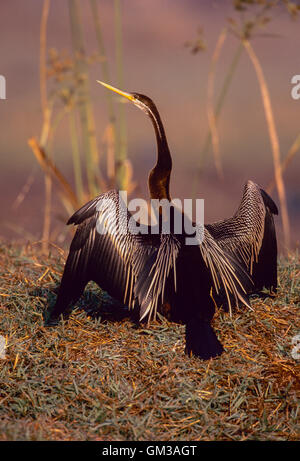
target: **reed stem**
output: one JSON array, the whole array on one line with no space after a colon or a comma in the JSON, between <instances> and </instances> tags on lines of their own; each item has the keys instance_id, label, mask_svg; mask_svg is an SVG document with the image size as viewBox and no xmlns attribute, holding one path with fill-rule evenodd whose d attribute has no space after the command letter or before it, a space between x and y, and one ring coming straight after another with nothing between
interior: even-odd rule
<instances>
[{"instance_id":1,"label":"reed stem","mask_svg":"<svg viewBox=\"0 0 300 461\"><path fill-rule=\"evenodd\" d=\"M110 83L111 81L107 57L105 49L98 9L97 4L97 0L90 0L90 4L93 18L99 55L101 59L101 70L104 82ZM113 96L110 91L105 92L105 96L107 104L107 108L109 121L109 134L113 141L110 144L110 160L116 163L116 151L118 143L117 142L117 133L115 112L114 109ZM116 187L115 180L115 173L114 173L113 177L109 177L109 180L112 187ZM110 173L115 171L115 164L113 169L111 169Z\"/></svg>"},{"instance_id":2,"label":"reed stem","mask_svg":"<svg viewBox=\"0 0 300 461\"><path fill-rule=\"evenodd\" d=\"M215 121L217 122L223 108L224 103L229 89L243 50L243 44L240 42L236 49L235 53L231 62L228 68L225 78L224 78L220 93L218 97L217 102L214 113ZM192 187L192 195L195 196L198 183L203 167L203 165L212 141L212 134L210 128L205 138L204 144L202 149L200 153L200 164L198 169L195 174Z\"/></svg>"},{"instance_id":3,"label":"reed stem","mask_svg":"<svg viewBox=\"0 0 300 461\"><path fill-rule=\"evenodd\" d=\"M90 93L88 74L88 70L84 45L83 33L79 3L78 0L69 0L69 10L72 42L75 61L75 72L78 84L78 108L81 122L83 146L86 159L86 167L89 192L92 197L99 193L97 182L101 182L101 177L99 167L99 159L96 135L94 118Z\"/></svg>"},{"instance_id":4,"label":"reed stem","mask_svg":"<svg viewBox=\"0 0 300 461\"><path fill-rule=\"evenodd\" d=\"M213 103L214 90L216 67L217 63L227 35L227 27L221 31L212 57L210 69L208 78L207 97L207 112L209 124L210 132L210 138L212 142L213 152L214 156L214 160L217 173L220 179L224 179L224 174L221 159L219 145L219 140L217 128L217 123L216 114L214 110Z\"/></svg>"},{"instance_id":5,"label":"reed stem","mask_svg":"<svg viewBox=\"0 0 300 461\"><path fill-rule=\"evenodd\" d=\"M47 80L46 57L47 47L46 49L47 37L47 27L50 5L50 0L45 0L43 5L40 29L40 92L43 118L43 122L40 143L41 145L45 146L48 138L50 126L50 110L48 105L47 90ZM52 185L52 181L49 174L45 174L45 199L44 216L42 236L42 249L43 253L47 253L48 249L48 244L50 236L51 220Z\"/></svg>"},{"instance_id":6,"label":"reed stem","mask_svg":"<svg viewBox=\"0 0 300 461\"><path fill-rule=\"evenodd\" d=\"M77 136L76 123L75 114L72 108L69 112L69 126L71 142L72 150L73 164L75 183L76 193L80 204L82 204L84 200L84 191L82 179L81 159L80 156L78 140Z\"/></svg>"},{"instance_id":7,"label":"reed stem","mask_svg":"<svg viewBox=\"0 0 300 461\"><path fill-rule=\"evenodd\" d=\"M276 185L280 204L283 229L285 247L287 251L290 246L290 229L285 188L282 173L280 157L280 150L278 137L275 125L274 117L268 88L260 62L254 50L249 41L245 39L243 40L243 44L247 52L254 67L256 73L260 88L269 134L272 151L274 169Z\"/></svg>"},{"instance_id":8,"label":"reed stem","mask_svg":"<svg viewBox=\"0 0 300 461\"><path fill-rule=\"evenodd\" d=\"M287 167L290 163L299 149L300 149L300 135L299 133L296 139L290 148L287 154L283 160L281 164L281 170L283 174ZM270 194L271 194L276 185L276 181L275 177L274 177L267 187L266 191Z\"/></svg>"},{"instance_id":9,"label":"reed stem","mask_svg":"<svg viewBox=\"0 0 300 461\"><path fill-rule=\"evenodd\" d=\"M116 173L117 187L122 190L126 189L126 169L127 147L127 136L126 121L125 106L122 102L119 106L119 134L118 145L116 155ZM115 33L116 53L117 75L117 84L119 88L124 88L123 67L123 60L122 31L121 8L120 0L115 0L114 4L115 10Z\"/></svg>"}]
</instances>

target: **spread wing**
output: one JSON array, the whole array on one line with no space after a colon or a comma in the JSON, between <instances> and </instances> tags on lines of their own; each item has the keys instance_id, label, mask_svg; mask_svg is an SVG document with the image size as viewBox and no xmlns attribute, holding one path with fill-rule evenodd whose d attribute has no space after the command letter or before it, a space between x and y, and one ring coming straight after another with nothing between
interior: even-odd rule
<instances>
[{"instance_id":1,"label":"spread wing","mask_svg":"<svg viewBox=\"0 0 300 461\"><path fill-rule=\"evenodd\" d=\"M73 274L72 279L80 277L82 281L95 280L103 290L108 291L110 295L132 308L139 305L141 320L150 312L155 317L159 299L163 299L166 281L175 261L175 253L167 250L167 240L162 239L160 235L151 235L148 226L137 225L117 191L113 190L99 196L86 204L69 219L68 224L74 224L78 226L70 248L65 270Z\"/></svg>"},{"instance_id":2,"label":"spread wing","mask_svg":"<svg viewBox=\"0 0 300 461\"><path fill-rule=\"evenodd\" d=\"M236 257L228 253L219 246L208 230L204 229L202 242L198 245L186 246L185 234L160 234L160 243L152 253L139 276L136 287L139 295L142 299L141 320L146 316L155 318L159 301L162 303L166 287L168 292L176 292L177 286L177 271L186 279L183 268L177 265L190 265L195 275L198 274L199 279L196 283L198 294L192 303L202 306L201 298L205 297L204 293L213 287L217 294L223 293L226 297L228 306L231 314L232 300L237 304L239 300L250 308L246 294L253 284L251 279ZM200 226L196 234L202 235ZM186 280L186 287L191 286ZM168 278L172 271L174 276ZM203 270L209 275L204 275Z\"/></svg>"},{"instance_id":3,"label":"spread wing","mask_svg":"<svg viewBox=\"0 0 300 461\"><path fill-rule=\"evenodd\" d=\"M245 185L242 200L238 209L234 216L228 219L207 225L206 228L221 248L232 255L236 257L251 276L253 280L255 288L260 289L264 286L271 288L276 289L277 285L277 250L276 235L273 214L279 214L275 204L265 191L252 181L248 181Z\"/></svg>"},{"instance_id":4,"label":"spread wing","mask_svg":"<svg viewBox=\"0 0 300 461\"><path fill-rule=\"evenodd\" d=\"M239 301L250 308L246 294L247 292L253 284L252 280L234 255L233 256L214 239L207 229L205 229L203 242L199 247L204 261L212 276L213 286L217 295L224 293L226 297L230 315L232 311L232 300L233 298L236 306Z\"/></svg>"}]
</instances>

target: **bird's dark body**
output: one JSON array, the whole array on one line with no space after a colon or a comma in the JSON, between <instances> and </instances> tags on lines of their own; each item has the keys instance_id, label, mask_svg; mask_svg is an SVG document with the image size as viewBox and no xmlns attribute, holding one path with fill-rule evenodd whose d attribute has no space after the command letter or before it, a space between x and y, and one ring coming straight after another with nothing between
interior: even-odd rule
<instances>
[{"instance_id":1,"label":"bird's dark body","mask_svg":"<svg viewBox=\"0 0 300 461\"><path fill-rule=\"evenodd\" d=\"M213 285L212 277L205 264L198 247L185 245L185 234L175 236L171 234L179 248L176 260L176 290L173 275L169 274L166 279L165 285L164 300L161 295L158 300L158 310L163 314L163 305L167 304L171 307L167 317L172 321L186 325L186 352L207 359L221 354L223 349L211 325L215 309L211 293ZM55 306L48 313L46 325L56 325L62 313L67 318L71 308L81 296L87 283L92 280L119 301L124 302L126 287L126 280L124 276L128 271L128 266L117 252L113 250L114 243L110 236L101 235L94 231L96 226L95 216L86 214L87 218L81 222L80 209L70 220L79 223L76 233L71 244ZM145 236L135 236L130 238L145 239L143 243L150 248L146 258L144 266L136 278L136 294L131 307L139 311L142 307L140 299L147 299L146 295L151 279L149 275L163 236L150 234Z\"/></svg>"},{"instance_id":2,"label":"bird's dark body","mask_svg":"<svg viewBox=\"0 0 300 461\"><path fill-rule=\"evenodd\" d=\"M118 199L118 191L110 191L87 203L70 218L67 224L75 224L77 229L71 244L55 306L48 311L45 325L53 325L57 323L61 314L67 316L70 308L80 297L87 283L92 280L117 300L139 311L141 321L154 319L158 310L165 312L172 321L185 323L186 327L186 352L207 359L220 355L223 349L211 325L215 309L215 299L226 309L231 310L231 304L241 302L247 305L247 294L265 287L277 289L277 254L275 230L273 216L278 210L270 197L251 180L245 186L242 201L236 213L232 218L205 226L203 242L198 245L187 245L185 233L175 234L171 222L171 233L154 235L150 232L137 234L130 231L130 214ZM155 130L158 152L156 164L149 175L150 198L170 201L169 185L172 161L161 119L153 102L146 96L121 92L109 87L132 101L150 117ZM112 229L117 220L119 224L115 233ZM99 226L106 229L105 233L99 232ZM112 215L113 207L118 211Z\"/></svg>"},{"instance_id":3,"label":"bird's dark body","mask_svg":"<svg viewBox=\"0 0 300 461\"><path fill-rule=\"evenodd\" d=\"M211 326L211 324L215 311L215 307L212 295L213 282L201 255L193 246L186 246L179 256L177 262L177 276L178 284L176 292L170 297L171 311L171 320L176 322L181 321L186 325L186 352L200 357L204 360L222 354L223 348Z\"/></svg>"}]
</instances>

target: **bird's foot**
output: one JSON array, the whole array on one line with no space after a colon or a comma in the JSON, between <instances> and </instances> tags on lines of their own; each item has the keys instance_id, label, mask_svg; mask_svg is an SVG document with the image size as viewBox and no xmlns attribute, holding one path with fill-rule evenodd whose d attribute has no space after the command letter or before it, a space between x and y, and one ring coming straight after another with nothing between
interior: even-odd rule
<instances>
[{"instance_id":1,"label":"bird's foot","mask_svg":"<svg viewBox=\"0 0 300 461\"><path fill-rule=\"evenodd\" d=\"M212 327L208 322L200 321L190 322L186 325L186 346L185 351L189 356L193 355L205 360L216 357L222 354L223 350L224 350L215 333Z\"/></svg>"}]
</instances>

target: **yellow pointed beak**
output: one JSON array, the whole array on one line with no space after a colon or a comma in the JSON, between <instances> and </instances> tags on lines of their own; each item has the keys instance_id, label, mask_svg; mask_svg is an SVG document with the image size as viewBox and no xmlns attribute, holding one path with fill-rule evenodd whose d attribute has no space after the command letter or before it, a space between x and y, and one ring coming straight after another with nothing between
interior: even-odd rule
<instances>
[{"instance_id":1,"label":"yellow pointed beak","mask_svg":"<svg viewBox=\"0 0 300 461\"><path fill-rule=\"evenodd\" d=\"M97 82L110 90L134 102L135 100L134 96L131 94L120 90L112 86L101 81L97 80Z\"/></svg>"}]
</instances>

